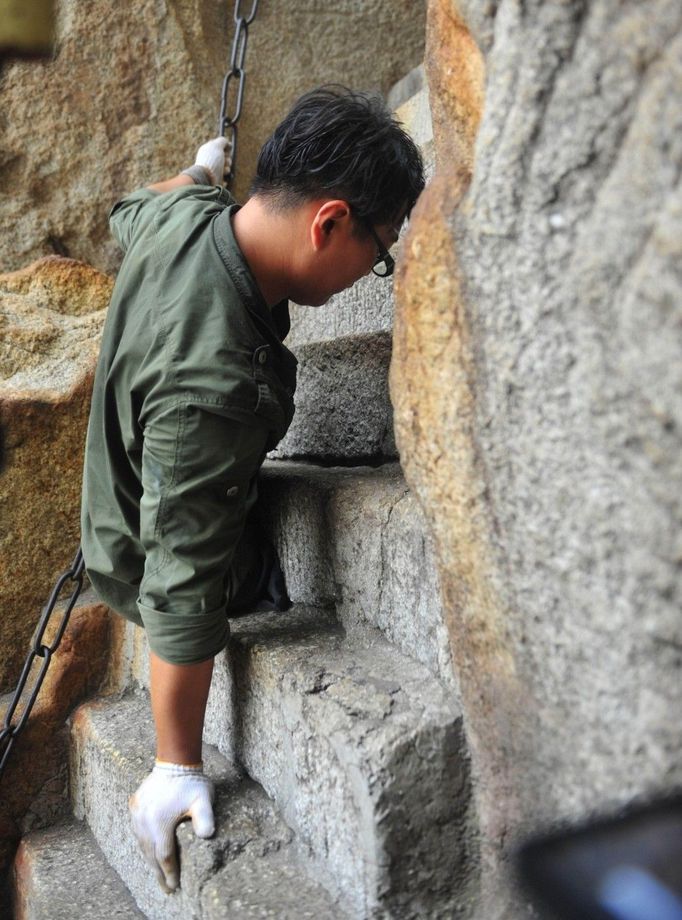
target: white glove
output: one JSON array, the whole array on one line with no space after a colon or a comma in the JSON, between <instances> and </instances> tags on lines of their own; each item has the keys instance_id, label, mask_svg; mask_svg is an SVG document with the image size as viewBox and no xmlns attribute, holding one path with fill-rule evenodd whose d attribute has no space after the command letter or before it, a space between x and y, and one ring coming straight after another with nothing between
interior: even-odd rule
<instances>
[{"instance_id":1,"label":"white glove","mask_svg":"<svg viewBox=\"0 0 682 920\"><path fill-rule=\"evenodd\" d=\"M212 805L214 794L213 782L203 774L201 766L187 766L157 761L153 769L129 800L129 806L134 834L148 862L155 871L160 885L166 893L179 887L179 870L175 840L175 827L185 818L191 818L194 833L200 838L209 838L214 832L214 819Z\"/></svg>"},{"instance_id":2,"label":"white glove","mask_svg":"<svg viewBox=\"0 0 682 920\"><path fill-rule=\"evenodd\" d=\"M221 136L213 139L202 145L197 152L194 165L201 166L209 172L212 183L216 185L222 184L225 170L225 151L228 144L228 138Z\"/></svg>"}]
</instances>

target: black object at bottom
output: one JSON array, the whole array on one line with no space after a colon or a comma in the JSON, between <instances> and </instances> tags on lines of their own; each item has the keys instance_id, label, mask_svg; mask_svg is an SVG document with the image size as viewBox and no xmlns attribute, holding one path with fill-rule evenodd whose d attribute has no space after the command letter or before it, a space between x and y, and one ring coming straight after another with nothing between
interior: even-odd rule
<instances>
[{"instance_id":1,"label":"black object at bottom","mask_svg":"<svg viewBox=\"0 0 682 920\"><path fill-rule=\"evenodd\" d=\"M682 920L682 795L672 795L630 808L621 814L541 836L525 843L518 853L518 867L522 882L547 911L543 916L575 920Z\"/></svg>"}]
</instances>

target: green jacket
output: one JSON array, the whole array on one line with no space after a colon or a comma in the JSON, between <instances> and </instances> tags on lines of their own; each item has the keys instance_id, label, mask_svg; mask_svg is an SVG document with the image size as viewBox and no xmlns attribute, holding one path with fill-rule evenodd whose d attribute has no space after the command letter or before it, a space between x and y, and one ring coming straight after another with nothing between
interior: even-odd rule
<instances>
[{"instance_id":1,"label":"green jacket","mask_svg":"<svg viewBox=\"0 0 682 920\"><path fill-rule=\"evenodd\" d=\"M239 208L223 189L204 186L186 186L164 195L141 189L116 204L110 214L110 227L126 254L116 282L103 333L85 449L82 510L82 546L88 575L99 596L119 613L145 627L151 649L165 661L188 664L211 657L225 646L229 633L225 610L232 590L228 571L248 512L256 498L255 477L265 457L286 432L292 417L297 359L281 344L289 328L287 303L268 309L232 233L231 215Z\"/></svg>"}]
</instances>

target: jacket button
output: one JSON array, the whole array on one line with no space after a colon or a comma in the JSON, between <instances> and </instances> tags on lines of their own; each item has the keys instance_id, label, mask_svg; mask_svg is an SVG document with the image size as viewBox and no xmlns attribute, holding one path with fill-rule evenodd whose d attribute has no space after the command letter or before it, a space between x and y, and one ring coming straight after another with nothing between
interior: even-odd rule
<instances>
[{"instance_id":1,"label":"jacket button","mask_svg":"<svg viewBox=\"0 0 682 920\"><path fill-rule=\"evenodd\" d=\"M227 497L233 497L238 494L239 488L238 490L238 486L232 486L227 489L226 494Z\"/></svg>"},{"instance_id":2,"label":"jacket button","mask_svg":"<svg viewBox=\"0 0 682 920\"><path fill-rule=\"evenodd\" d=\"M265 364L267 361L267 354L265 350L264 350L260 352L258 356L258 360L261 365Z\"/></svg>"}]
</instances>

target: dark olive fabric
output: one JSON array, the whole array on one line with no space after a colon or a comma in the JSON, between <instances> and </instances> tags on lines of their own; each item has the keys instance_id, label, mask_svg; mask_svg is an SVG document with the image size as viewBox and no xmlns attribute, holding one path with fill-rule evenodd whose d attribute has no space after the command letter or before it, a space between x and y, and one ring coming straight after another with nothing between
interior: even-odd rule
<instances>
[{"instance_id":1,"label":"dark olive fabric","mask_svg":"<svg viewBox=\"0 0 682 920\"><path fill-rule=\"evenodd\" d=\"M225 190L206 186L186 186L164 195L141 189L116 204L109 215L112 231L125 252L107 315L95 380L85 453L82 510L82 545L88 575L99 596L120 614L145 627L152 651L171 663L191 663L211 657L225 646L229 633L225 607L238 588L231 567L247 515L256 498L256 475L267 453L284 435L292 419L297 360L281 343L289 328L287 303L268 309L233 235L231 217L238 208Z\"/></svg>"}]
</instances>

